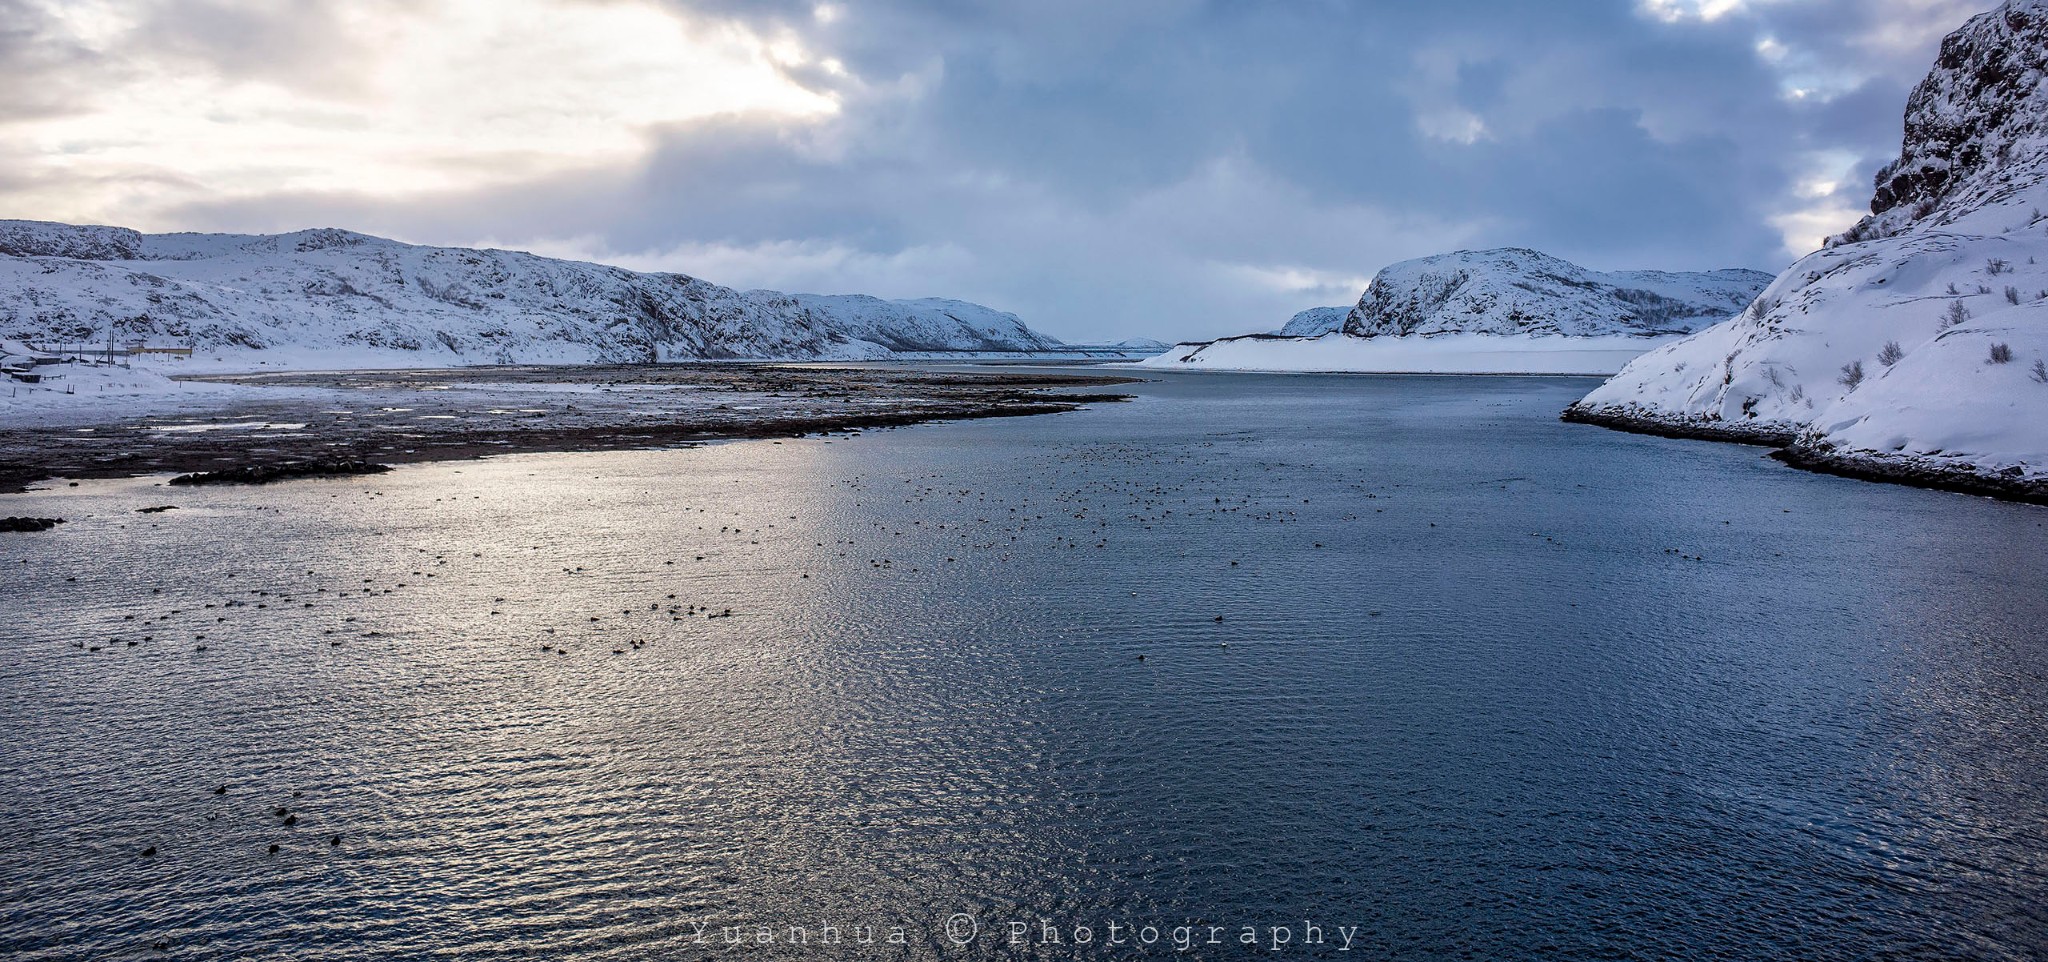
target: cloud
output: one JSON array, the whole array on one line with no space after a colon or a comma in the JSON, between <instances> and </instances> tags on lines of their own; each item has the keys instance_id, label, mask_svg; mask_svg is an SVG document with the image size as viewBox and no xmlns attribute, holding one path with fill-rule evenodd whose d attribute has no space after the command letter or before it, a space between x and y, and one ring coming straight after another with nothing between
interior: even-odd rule
<instances>
[{"instance_id":1,"label":"cloud","mask_svg":"<svg viewBox=\"0 0 2048 962\"><path fill-rule=\"evenodd\" d=\"M731 23L694 23L652 3L507 0L277 4L199 0L120 3L67 1L24 5L39 38L75 52L62 75L75 81L68 102L7 124L8 137L33 146L29 163L92 184L123 175L174 174L194 198L261 195L292 190L373 191L399 196L490 182L517 183L567 168L633 163L650 149L648 131L664 123L727 112L758 112L800 117L831 113L836 103L787 79L782 66L808 60L800 45L761 37ZM150 226L146 200L124 190L104 212L144 208L129 218ZM104 187L52 199L59 209L88 211Z\"/></svg>"},{"instance_id":2,"label":"cloud","mask_svg":"<svg viewBox=\"0 0 2048 962\"><path fill-rule=\"evenodd\" d=\"M794 292L843 291L857 281L861 293L906 298L926 295L930 277L958 273L973 266L973 255L957 245L918 246L880 254L839 242L776 240L751 244L689 242L661 249L619 251L601 236L584 235L566 238L545 238L512 246L487 239L477 244L487 247L515 247L546 256L611 264L637 271L683 273L713 278L719 283L742 289L774 288Z\"/></svg>"},{"instance_id":3,"label":"cloud","mask_svg":"<svg viewBox=\"0 0 2048 962\"><path fill-rule=\"evenodd\" d=\"M1300 307L1347 303L1381 265L1458 247L1533 245L1599 268L1777 267L1855 219L1873 170L1896 150L1905 93L1979 0L1609 0L1540 4L1479 0L1431 4L1232 4L1194 0L1050 0L1028 4L950 0L364 0L283 5L239 0L0 0L0 70L38 82L0 92L0 202L16 215L106 221L158 229L281 230L328 223L432 243L488 243L694 274L734 286L978 299L1070 339L1179 338L1273 327Z\"/></svg>"},{"instance_id":4,"label":"cloud","mask_svg":"<svg viewBox=\"0 0 2048 962\"><path fill-rule=\"evenodd\" d=\"M65 114L80 109L93 87L93 76L105 71L98 55L70 32L58 13L33 0L0 0L0 67L4 67L7 83L0 85L0 125Z\"/></svg>"},{"instance_id":5,"label":"cloud","mask_svg":"<svg viewBox=\"0 0 2048 962\"><path fill-rule=\"evenodd\" d=\"M1668 23L1691 21L1710 22L1744 10L1748 4L1743 0L1640 0L1640 9L1649 16Z\"/></svg>"}]
</instances>

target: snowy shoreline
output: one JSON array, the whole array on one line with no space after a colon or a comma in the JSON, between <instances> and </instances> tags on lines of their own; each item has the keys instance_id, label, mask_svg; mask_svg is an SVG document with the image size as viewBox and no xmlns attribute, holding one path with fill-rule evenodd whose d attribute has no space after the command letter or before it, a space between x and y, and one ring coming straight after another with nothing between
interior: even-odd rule
<instances>
[{"instance_id":1,"label":"snowy shoreline","mask_svg":"<svg viewBox=\"0 0 2048 962\"><path fill-rule=\"evenodd\" d=\"M2029 476L2017 465L1995 470L1961 459L1915 454L1889 454L1867 450L1845 449L1798 429L1773 423L1745 425L1682 417L1647 410L1625 411L1609 406L1588 406L1578 402L1566 408L1560 417L1561 421L1665 438L1743 444L1771 448L1770 457L1792 467L1815 473L2048 506L2048 478Z\"/></svg>"},{"instance_id":2,"label":"snowy shoreline","mask_svg":"<svg viewBox=\"0 0 2048 962\"><path fill-rule=\"evenodd\" d=\"M987 364L993 368L1009 364L1119 366L1104 362L1104 355L1071 352L933 353L884 360L752 359L685 360L625 366L570 363L480 364L434 364L444 358L396 356L389 353L344 353L336 357L296 354L267 357L256 351L183 360L138 359L126 365L58 364L37 369L44 379L39 383L0 382L0 428L86 427L120 419L201 416L250 403L282 400L347 402L347 396L319 387L282 387L280 382L318 378L340 379L356 375L397 375L416 372L427 378L456 378L464 389L479 389L478 379L495 370L539 371L543 379L565 385L565 390L594 391L604 389L591 372L629 371L639 367L710 371L793 365L858 368L879 364L914 370L922 365ZM530 382L519 389L536 390Z\"/></svg>"}]
</instances>

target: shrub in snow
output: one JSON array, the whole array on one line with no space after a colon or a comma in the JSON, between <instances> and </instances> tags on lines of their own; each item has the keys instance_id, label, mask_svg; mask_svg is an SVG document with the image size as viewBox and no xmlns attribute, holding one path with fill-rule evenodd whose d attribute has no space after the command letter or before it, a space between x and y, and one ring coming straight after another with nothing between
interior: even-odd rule
<instances>
[{"instance_id":1,"label":"shrub in snow","mask_svg":"<svg viewBox=\"0 0 2048 962\"><path fill-rule=\"evenodd\" d=\"M1865 377L1863 366L1860 359L1843 365L1841 376L1838 380L1848 389L1853 391L1861 384Z\"/></svg>"},{"instance_id":2,"label":"shrub in snow","mask_svg":"<svg viewBox=\"0 0 2048 962\"><path fill-rule=\"evenodd\" d=\"M1942 329L1958 326L1971 320L1973 316L1969 309L1960 301L1952 301L1940 320Z\"/></svg>"},{"instance_id":3,"label":"shrub in snow","mask_svg":"<svg viewBox=\"0 0 2048 962\"><path fill-rule=\"evenodd\" d=\"M1986 271L1988 275L1995 276L2004 273L2009 272L2011 269L2009 262L2002 258L1992 258L1987 261Z\"/></svg>"},{"instance_id":4,"label":"shrub in snow","mask_svg":"<svg viewBox=\"0 0 2048 962\"><path fill-rule=\"evenodd\" d=\"M1877 356L1878 361L1886 367L1891 367L1904 357L1904 353L1897 341L1888 341L1883 347Z\"/></svg>"},{"instance_id":5,"label":"shrub in snow","mask_svg":"<svg viewBox=\"0 0 2048 962\"><path fill-rule=\"evenodd\" d=\"M1990 363L2001 364L2008 363L2013 360L2013 352L2009 344L2001 343L1990 346Z\"/></svg>"},{"instance_id":6,"label":"shrub in snow","mask_svg":"<svg viewBox=\"0 0 2048 962\"><path fill-rule=\"evenodd\" d=\"M2009 304L2016 305L2020 304L2020 292L2016 286L2009 286L2004 289L2005 296Z\"/></svg>"},{"instance_id":7,"label":"shrub in snow","mask_svg":"<svg viewBox=\"0 0 2048 962\"><path fill-rule=\"evenodd\" d=\"M2032 378L2038 382L2048 384L2048 362L2037 359L2032 370Z\"/></svg>"}]
</instances>

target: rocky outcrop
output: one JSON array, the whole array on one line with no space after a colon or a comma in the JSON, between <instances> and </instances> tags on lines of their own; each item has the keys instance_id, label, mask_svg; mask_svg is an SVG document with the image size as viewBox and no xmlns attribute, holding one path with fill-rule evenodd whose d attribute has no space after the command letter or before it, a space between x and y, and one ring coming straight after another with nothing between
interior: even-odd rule
<instances>
[{"instance_id":1,"label":"rocky outcrop","mask_svg":"<svg viewBox=\"0 0 2048 962\"><path fill-rule=\"evenodd\" d=\"M1893 236L1915 225L1945 226L1972 212L1995 204L2000 195L2024 189L2042 179L2042 141L2048 137L2048 89L2041 83L2048 72L2048 10L2034 0L2022 0L1980 16L1944 39L1934 67L1912 92L1907 103L1901 155L1877 173L1870 215L1834 242L1847 243Z\"/></svg>"},{"instance_id":2,"label":"rocky outcrop","mask_svg":"<svg viewBox=\"0 0 2048 962\"><path fill-rule=\"evenodd\" d=\"M190 486L224 484L263 484L300 478L357 476L386 473L393 469L388 465L349 458L316 458L303 460L256 464L178 475L167 483L173 486Z\"/></svg>"},{"instance_id":3,"label":"rocky outcrop","mask_svg":"<svg viewBox=\"0 0 2048 962\"><path fill-rule=\"evenodd\" d=\"M89 260L124 260L139 257L143 235L130 229L98 226L79 226L30 221L0 221L0 255L20 257L53 257Z\"/></svg>"}]
</instances>

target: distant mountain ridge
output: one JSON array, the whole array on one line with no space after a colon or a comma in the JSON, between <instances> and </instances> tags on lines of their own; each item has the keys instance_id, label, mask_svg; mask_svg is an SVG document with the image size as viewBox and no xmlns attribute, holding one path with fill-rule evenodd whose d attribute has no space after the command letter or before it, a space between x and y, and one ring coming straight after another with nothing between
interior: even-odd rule
<instances>
[{"instance_id":1,"label":"distant mountain ridge","mask_svg":"<svg viewBox=\"0 0 2048 962\"><path fill-rule=\"evenodd\" d=\"M636 362L691 359L878 358L917 353L1057 351L1062 342L1032 330L1012 314L969 303L935 298L895 301L858 295L815 295L737 290L678 273L645 273L512 251L417 246L333 228L274 235L146 234L124 228L0 220L0 338L48 344L115 338L191 345L206 351L285 357L319 353L386 354L417 363Z\"/></svg>"}]
</instances>

